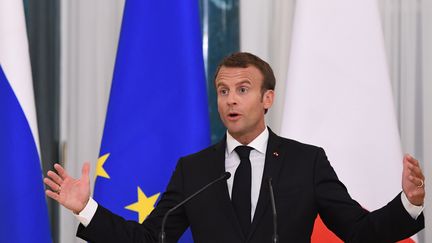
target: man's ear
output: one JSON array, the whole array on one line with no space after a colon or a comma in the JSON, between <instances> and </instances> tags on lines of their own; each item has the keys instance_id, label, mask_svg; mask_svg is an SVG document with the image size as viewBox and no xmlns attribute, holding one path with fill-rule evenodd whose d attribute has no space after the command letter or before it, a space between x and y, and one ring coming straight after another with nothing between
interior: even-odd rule
<instances>
[{"instance_id":1,"label":"man's ear","mask_svg":"<svg viewBox=\"0 0 432 243\"><path fill-rule=\"evenodd\" d=\"M262 100L263 100L264 109L268 109L272 106L274 99L274 90L268 90L264 92Z\"/></svg>"}]
</instances>

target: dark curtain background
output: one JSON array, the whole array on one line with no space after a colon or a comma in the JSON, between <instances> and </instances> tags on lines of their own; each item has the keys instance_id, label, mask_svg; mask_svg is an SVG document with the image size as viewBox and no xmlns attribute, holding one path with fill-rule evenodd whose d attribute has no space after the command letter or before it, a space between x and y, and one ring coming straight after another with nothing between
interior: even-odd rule
<instances>
[{"instance_id":1,"label":"dark curtain background","mask_svg":"<svg viewBox=\"0 0 432 243\"><path fill-rule=\"evenodd\" d=\"M220 120L217 108L216 93L214 83L214 75L217 66L223 57L233 52L239 51L239 0L200 0L201 12L201 21L203 37L203 44L208 47L207 52L204 47L204 54L207 73L207 82L209 102L209 108L211 127L211 137L212 143L216 143L224 136L225 128Z\"/></svg>"},{"instance_id":2,"label":"dark curtain background","mask_svg":"<svg viewBox=\"0 0 432 243\"><path fill-rule=\"evenodd\" d=\"M60 19L60 0L46 0L42 1L36 0L24 0L24 4L26 12L26 19L30 50L30 55L34 87L38 127L40 138L41 158L44 175L52 167L54 163L59 161L59 87L60 57L59 53L60 35L59 23ZM58 242L59 223L58 212L58 204L52 200L48 198L48 210L50 214L52 237L54 242Z\"/></svg>"}]
</instances>

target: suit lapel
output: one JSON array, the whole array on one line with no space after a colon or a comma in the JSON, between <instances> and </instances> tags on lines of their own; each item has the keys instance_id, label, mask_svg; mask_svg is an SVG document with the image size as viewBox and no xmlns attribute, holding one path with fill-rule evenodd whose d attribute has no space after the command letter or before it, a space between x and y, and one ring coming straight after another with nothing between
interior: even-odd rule
<instances>
[{"instance_id":1,"label":"suit lapel","mask_svg":"<svg viewBox=\"0 0 432 243\"><path fill-rule=\"evenodd\" d=\"M282 165L283 159L285 156L284 152L281 148L281 142L280 138L269 129L269 138L266 153L264 169L260 191L260 193L257 205L249 234L247 238L251 237L256 228L258 223L269 205L270 199L268 184L268 179L272 177L272 183L274 187L279 180L279 173Z\"/></svg>"},{"instance_id":2,"label":"suit lapel","mask_svg":"<svg viewBox=\"0 0 432 243\"><path fill-rule=\"evenodd\" d=\"M221 183L217 186L216 191L217 195L216 196L220 206L222 208L221 212L223 212L236 230L244 239L245 237L243 234L242 230L238 221L233 207L230 198L228 189L226 181L225 183ZM222 141L215 145L214 148L215 155L213 158L214 163L212 163L214 167L211 171L216 171L217 173L216 177L221 175L225 170L225 160L226 140L225 136ZM235 175L230 175L233 176Z\"/></svg>"}]
</instances>

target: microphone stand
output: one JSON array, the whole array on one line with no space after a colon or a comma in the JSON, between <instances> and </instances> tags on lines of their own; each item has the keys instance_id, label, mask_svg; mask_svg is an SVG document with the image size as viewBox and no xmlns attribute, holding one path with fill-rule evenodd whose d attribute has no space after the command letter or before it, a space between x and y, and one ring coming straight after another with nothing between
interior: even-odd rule
<instances>
[{"instance_id":1,"label":"microphone stand","mask_svg":"<svg viewBox=\"0 0 432 243\"><path fill-rule=\"evenodd\" d=\"M272 184L272 178L270 178L268 179L268 183L270 194L271 203L272 209L273 223L274 229L272 239L272 243L278 243L279 241L278 235L277 232L277 214L276 210L274 194Z\"/></svg>"},{"instance_id":2,"label":"microphone stand","mask_svg":"<svg viewBox=\"0 0 432 243\"><path fill-rule=\"evenodd\" d=\"M165 227L166 221L169 215L170 214L177 209L182 206L196 196L214 184L220 181L228 179L231 175L229 172L224 172L221 176L208 184L202 188L185 199L174 207L167 211L163 218L161 228L161 230L159 238L159 243L165 243L166 241Z\"/></svg>"}]
</instances>

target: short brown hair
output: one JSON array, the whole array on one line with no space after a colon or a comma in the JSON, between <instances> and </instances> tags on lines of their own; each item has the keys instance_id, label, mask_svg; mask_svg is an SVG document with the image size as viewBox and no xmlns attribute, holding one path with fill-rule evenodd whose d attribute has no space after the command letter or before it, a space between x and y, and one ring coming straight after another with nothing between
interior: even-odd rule
<instances>
[{"instance_id":1,"label":"short brown hair","mask_svg":"<svg viewBox=\"0 0 432 243\"><path fill-rule=\"evenodd\" d=\"M250 53L246 52L236 52L226 57L221 61L217 67L214 77L214 82L216 82L216 78L219 72L221 67L235 67L246 68L252 65L253 66L259 69L263 76L264 77L261 89L263 95L266 90L274 90L276 82L274 74L272 69L269 64L260 58Z\"/></svg>"}]
</instances>

